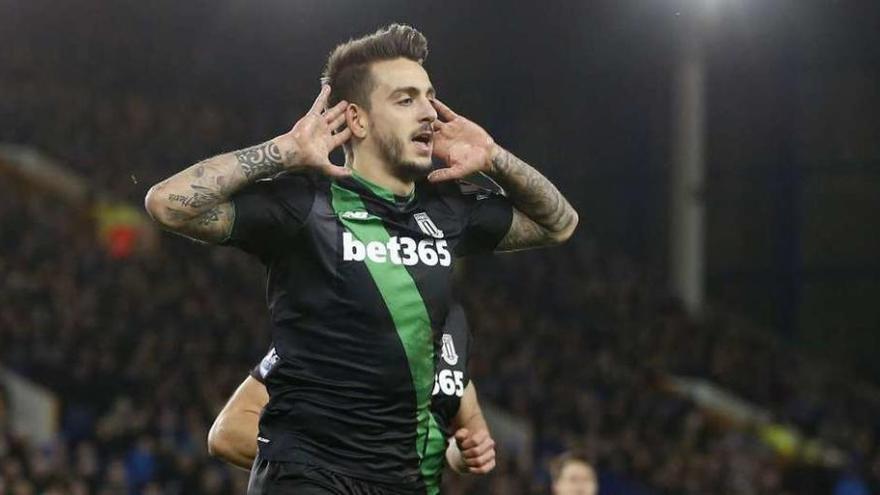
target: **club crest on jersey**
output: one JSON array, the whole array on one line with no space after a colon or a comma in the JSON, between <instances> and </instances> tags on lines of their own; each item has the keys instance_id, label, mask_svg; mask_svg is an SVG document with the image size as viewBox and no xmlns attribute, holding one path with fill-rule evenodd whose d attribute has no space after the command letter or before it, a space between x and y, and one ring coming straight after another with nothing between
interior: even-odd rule
<instances>
[{"instance_id":1,"label":"club crest on jersey","mask_svg":"<svg viewBox=\"0 0 880 495\"><path fill-rule=\"evenodd\" d=\"M443 334L442 339L441 356L445 362L451 366L457 365L459 357L456 352L452 336L449 334Z\"/></svg>"},{"instance_id":2,"label":"club crest on jersey","mask_svg":"<svg viewBox=\"0 0 880 495\"><path fill-rule=\"evenodd\" d=\"M425 212L415 213L414 217L423 233L430 236L441 240L444 236L444 232L438 228L428 216Z\"/></svg>"}]
</instances>

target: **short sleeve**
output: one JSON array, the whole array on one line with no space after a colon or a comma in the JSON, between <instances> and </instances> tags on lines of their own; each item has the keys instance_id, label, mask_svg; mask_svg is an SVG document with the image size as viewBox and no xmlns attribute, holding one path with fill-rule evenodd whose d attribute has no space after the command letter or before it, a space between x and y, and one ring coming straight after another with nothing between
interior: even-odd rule
<instances>
[{"instance_id":1,"label":"short sleeve","mask_svg":"<svg viewBox=\"0 0 880 495\"><path fill-rule=\"evenodd\" d=\"M310 212L314 196L314 182L309 176L298 174L285 174L272 179L259 181L241 190L231 198L236 213L230 237L222 244L236 247L264 259L269 257L274 246L295 237L305 223Z\"/></svg>"},{"instance_id":2,"label":"short sleeve","mask_svg":"<svg viewBox=\"0 0 880 495\"><path fill-rule=\"evenodd\" d=\"M471 352L473 339L464 309L461 304L456 302L450 307L445 326L445 331L455 336L458 343L458 354L464 358L464 386L466 387L470 381L469 367L471 358Z\"/></svg>"},{"instance_id":3,"label":"short sleeve","mask_svg":"<svg viewBox=\"0 0 880 495\"><path fill-rule=\"evenodd\" d=\"M464 214L464 226L461 239L455 253L460 256L492 252L507 233L511 225L513 214L513 207L509 200L500 193L484 190L467 196Z\"/></svg>"},{"instance_id":4,"label":"short sleeve","mask_svg":"<svg viewBox=\"0 0 880 495\"><path fill-rule=\"evenodd\" d=\"M276 350L273 346L264 357L250 370L250 376L252 377L261 383L265 384L265 379L275 366L279 359Z\"/></svg>"}]
</instances>

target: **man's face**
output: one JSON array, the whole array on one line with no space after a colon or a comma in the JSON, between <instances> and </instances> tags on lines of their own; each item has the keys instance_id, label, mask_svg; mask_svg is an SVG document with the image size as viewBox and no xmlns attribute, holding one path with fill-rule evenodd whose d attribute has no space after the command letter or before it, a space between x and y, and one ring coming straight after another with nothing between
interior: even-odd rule
<instances>
[{"instance_id":1,"label":"man's face","mask_svg":"<svg viewBox=\"0 0 880 495\"><path fill-rule=\"evenodd\" d=\"M553 485L553 495L594 495L597 493L598 485L594 470L589 466L581 462L572 461L565 464L561 471L558 479Z\"/></svg>"},{"instance_id":2,"label":"man's face","mask_svg":"<svg viewBox=\"0 0 880 495\"><path fill-rule=\"evenodd\" d=\"M371 123L368 139L372 139L381 156L392 168L395 175L414 180L425 176L431 169L433 147L432 124L437 119L437 113L430 101L434 98L434 91L427 73L421 65L408 59L400 58L392 60L377 62L370 67L374 85L370 98L369 118Z\"/></svg>"}]
</instances>

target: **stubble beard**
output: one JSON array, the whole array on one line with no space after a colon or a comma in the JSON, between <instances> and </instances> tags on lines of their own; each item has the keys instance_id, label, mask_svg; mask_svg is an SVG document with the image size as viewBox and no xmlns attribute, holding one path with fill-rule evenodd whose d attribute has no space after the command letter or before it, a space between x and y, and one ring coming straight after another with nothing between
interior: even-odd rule
<instances>
[{"instance_id":1,"label":"stubble beard","mask_svg":"<svg viewBox=\"0 0 880 495\"><path fill-rule=\"evenodd\" d=\"M423 164L411 161L407 161L403 158L405 142L393 135L379 135L377 140L380 154L389 166L393 175L403 180L415 182L424 179L431 170L432 166L430 162Z\"/></svg>"}]
</instances>

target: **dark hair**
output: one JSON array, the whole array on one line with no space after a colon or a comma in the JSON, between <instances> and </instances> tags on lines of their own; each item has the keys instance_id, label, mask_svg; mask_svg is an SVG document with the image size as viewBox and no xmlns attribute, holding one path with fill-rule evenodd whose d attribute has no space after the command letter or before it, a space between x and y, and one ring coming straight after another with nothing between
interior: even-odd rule
<instances>
[{"instance_id":1,"label":"dark hair","mask_svg":"<svg viewBox=\"0 0 880 495\"><path fill-rule=\"evenodd\" d=\"M321 78L322 83L330 85L332 89L328 104L333 105L344 99L369 109L369 96L374 87L370 72L370 64L374 62L394 59L403 57L422 64L428 55L427 40L417 29L407 25L392 24L369 35L340 44L331 52Z\"/></svg>"},{"instance_id":2,"label":"dark hair","mask_svg":"<svg viewBox=\"0 0 880 495\"><path fill-rule=\"evenodd\" d=\"M571 463L581 463L591 468L592 470L592 466L588 460L586 454L578 450L564 452L550 460L549 465L549 469L551 477L553 483L557 482L565 467Z\"/></svg>"}]
</instances>

